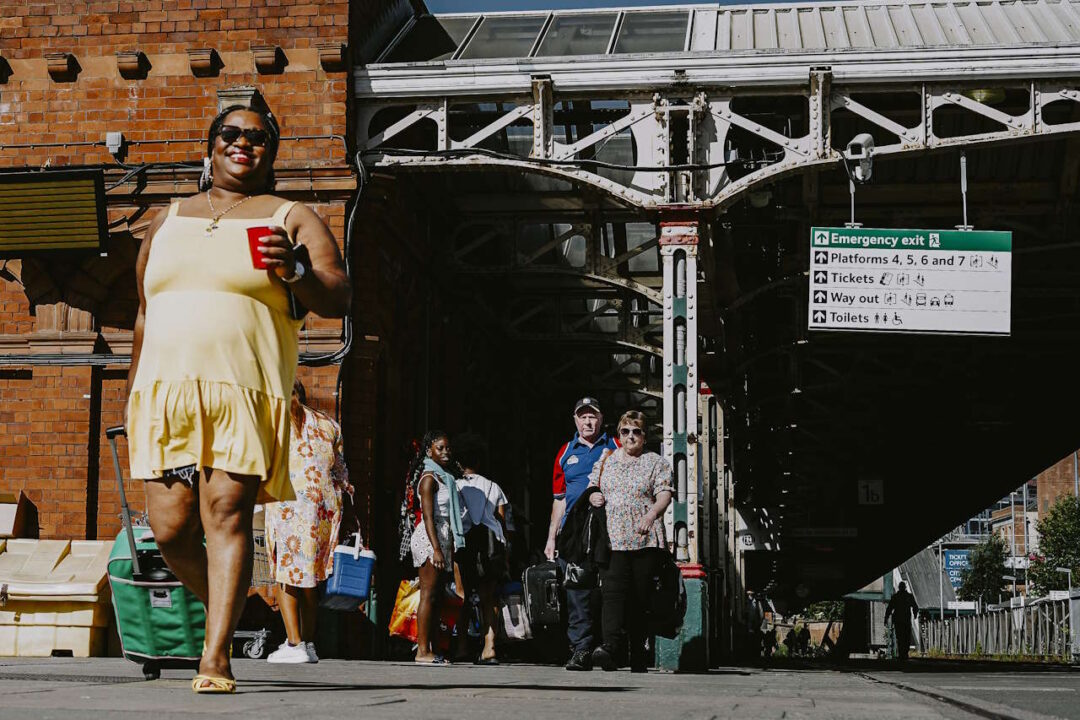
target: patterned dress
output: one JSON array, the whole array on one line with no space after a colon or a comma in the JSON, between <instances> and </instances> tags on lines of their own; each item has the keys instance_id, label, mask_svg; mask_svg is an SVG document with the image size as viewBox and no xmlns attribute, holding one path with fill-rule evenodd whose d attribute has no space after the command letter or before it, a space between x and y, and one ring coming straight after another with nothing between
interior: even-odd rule
<instances>
[{"instance_id":1,"label":"patterned dress","mask_svg":"<svg viewBox=\"0 0 1080 720\"><path fill-rule=\"evenodd\" d=\"M637 525L648 513L654 504L658 494L664 491L673 492L671 464L661 456L652 452L645 452L637 457L631 457L621 448L605 455L601 461L597 461L590 476L590 486L599 486L606 502L607 528L612 551L630 551L648 548L667 548L664 523L662 516L655 521L649 533L642 535L636 531Z\"/></svg>"},{"instance_id":2,"label":"patterned dress","mask_svg":"<svg viewBox=\"0 0 1080 720\"><path fill-rule=\"evenodd\" d=\"M310 588L327 579L333 572L332 554L339 532L343 503L342 492L353 494L343 456L343 441L339 426L331 418L303 406L304 420L302 430L292 429L289 475L297 500L293 501L267 504L266 509L267 546L272 573L276 581L290 586Z\"/></svg>"}]
</instances>

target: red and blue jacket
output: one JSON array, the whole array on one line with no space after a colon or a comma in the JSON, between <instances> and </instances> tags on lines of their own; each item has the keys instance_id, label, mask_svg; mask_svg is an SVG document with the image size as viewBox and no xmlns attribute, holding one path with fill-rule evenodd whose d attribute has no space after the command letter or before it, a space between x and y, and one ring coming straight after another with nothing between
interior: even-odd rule
<instances>
[{"instance_id":1,"label":"red and blue jacket","mask_svg":"<svg viewBox=\"0 0 1080 720\"><path fill-rule=\"evenodd\" d=\"M554 499L566 499L566 515L570 512L573 505L589 485L589 476L595 464L602 456L605 451L618 449L619 445L615 439L603 432L591 447L581 441L577 433L571 441L562 446L557 453L553 470L553 491Z\"/></svg>"}]
</instances>

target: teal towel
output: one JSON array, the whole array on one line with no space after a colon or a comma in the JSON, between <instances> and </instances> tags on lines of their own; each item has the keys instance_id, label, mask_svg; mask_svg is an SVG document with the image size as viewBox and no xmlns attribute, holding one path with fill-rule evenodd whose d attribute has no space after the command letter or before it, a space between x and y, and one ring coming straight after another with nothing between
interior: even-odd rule
<instances>
[{"instance_id":1,"label":"teal towel","mask_svg":"<svg viewBox=\"0 0 1080 720\"><path fill-rule=\"evenodd\" d=\"M450 525L454 540L455 549L459 550L465 547L465 542L462 521L462 507L455 477L430 458L424 458L424 472L433 474L438 481L448 487L450 504Z\"/></svg>"}]
</instances>

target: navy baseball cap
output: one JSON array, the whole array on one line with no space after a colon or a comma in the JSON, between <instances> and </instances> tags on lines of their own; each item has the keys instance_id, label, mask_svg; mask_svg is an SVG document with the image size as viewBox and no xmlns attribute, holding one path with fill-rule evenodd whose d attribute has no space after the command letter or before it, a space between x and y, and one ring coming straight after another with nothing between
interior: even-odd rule
<instances>
[{"instance_id":1,"label":"navy baseball cap","mask_svg":"<svg viewBox=\"0 0 1080 720\"><path fill-rule=\"evenodd\" d=\"M598 401L592 397L586 396L577 401L574 407L574 415L578 414L582 409L592 409L598 414L602 414Z\"/></svg>"}]
</instances>

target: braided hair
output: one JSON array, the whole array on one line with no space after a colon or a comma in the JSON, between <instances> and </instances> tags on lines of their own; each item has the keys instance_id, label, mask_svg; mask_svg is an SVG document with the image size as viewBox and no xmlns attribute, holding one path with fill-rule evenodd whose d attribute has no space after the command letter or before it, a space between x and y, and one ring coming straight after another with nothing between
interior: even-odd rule
<instances>
[{"instance_id":1,"label":"braided hair","mask_svg":"<svg viewBox=\"0 0 1080 720\"><path fill-rule=\"evenodd\" d=\"M205 191L210 189L212 185L212 174L210 164L215 142L225 123L225 119L231 114L238 111L250 112L259 116L263 129L267 132L266 159L270 167L266 180L265 193L273 190L276 182L273 167L280 141L280 128L274 115L268 110L238 104L234 104L223 109L212 119L207 136L207 154L204 163L204 170L199 182L199 191Z\"/></svg>"},{"instance_id":2,"label":"braided hair","mask_svg":"<svg viewBox=\"0 0 1080 720\"><path fill-rule=\"evenodd\" d=\"M408 485L415 490L418 486L419 480L422 475L424 460L427 456L427 452L433 443L440 439L445 439L449 437L447 433L441 430L430 430L425 434L410 463L407 478Z\"/></svg>"},{"instance_id":3,"label":"braided hair","mask_svg":"<svg viewBox=\"0 0 1080 720\"><path fill-rule=\"evenodd\" d=\"M434 442L442 438L449 438L446 432L439 430L431 430L426 433L419 445L413 440L413 457L409 464L406 476L405 490L400 510L399 527L400 542L399 551L399 559L403 560L409 555L411 537L414 529L420 519L421 511L418 487L420 478L423 474L424 460L428 450Z\"/></svg>"}]
</instances>

